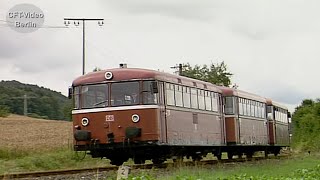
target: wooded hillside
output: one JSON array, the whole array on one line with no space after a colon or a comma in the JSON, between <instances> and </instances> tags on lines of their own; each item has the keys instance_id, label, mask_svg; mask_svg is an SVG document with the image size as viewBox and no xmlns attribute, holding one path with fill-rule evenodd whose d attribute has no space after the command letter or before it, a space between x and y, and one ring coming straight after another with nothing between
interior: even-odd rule
<instances>
[{"instance_id":1,"label":"wooded hillside","mask_svg":"<svg viewBox=\"0 0 320 180\"><path fill-rule=\"evenodd\" d=\"M26 96L27 104L27 112L28 116L35 117L40 117L46 119L67 120L71 120L71 101L65 96L58 92L50 90L50 89L29 84L24 84L17 81L0 81L0 110L6 110L10 113L22 115L24 114L25 98Z\"/></svg>"}]
</instances>

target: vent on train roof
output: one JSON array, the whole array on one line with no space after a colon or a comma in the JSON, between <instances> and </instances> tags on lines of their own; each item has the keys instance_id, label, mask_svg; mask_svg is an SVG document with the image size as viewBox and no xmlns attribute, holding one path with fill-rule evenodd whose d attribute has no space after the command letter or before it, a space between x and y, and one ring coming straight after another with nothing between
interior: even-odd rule
<instances>
[{"instance_id":1,"label":"vent on train roof","mask_svg":"<svg viewBox=\"0 0 320 180\"><path fill-rule=\"evenodd\" d=\"M125 63L120 63L119 66L121 68L127 68L127 64Z\"/></svg>"},{"instance_id":2,"label":"vent on train roof","mask_svg":"<svg viewBox=\"0 0 320 180\"><path fill-rule=\"evenodd\" d=\"M193 86L197 87L197 86L196 82L193 82Z\"/></svg>"}]
</instances>

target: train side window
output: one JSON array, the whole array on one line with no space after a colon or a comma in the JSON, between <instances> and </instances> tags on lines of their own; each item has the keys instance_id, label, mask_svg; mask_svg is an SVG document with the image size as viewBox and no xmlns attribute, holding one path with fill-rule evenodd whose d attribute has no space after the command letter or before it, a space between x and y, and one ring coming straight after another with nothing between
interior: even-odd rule
<instances>
[{"instance_id":1,"label":"train side window","mask_svg":"<svg viewBox=\"0 0 320 180\"><path fill-rule=\"evenodd\" d=\"M254 101L254 107L255 113L255 117L258 117L258 105L257 107L258 103L259 102Z\"/></svg>"},{"instance_id":2,"label":"train side window","mask_svg":"<svg viewBox=\"0 0 320 180\"><path fill-rule=\"evenodd\" d=\"M212 110L211 97L211 92L207 91L205 91L205 100L206 110L211 111Z\"/></svg>"},{"instance_id":3,"label":"train side window","mask_svg":"<svg viewBox=\"0 0 320 180\"><path fill-rule=\"evenodd\" d=\"M243 99L241 98L239 98L239 104L238 102L239 110L239 114L242 115L243 115Z\"/></svg>"},{"instance_id":4,"label":"train side window","mask_svg":"<svg viewBox=\"0 0 320 180\"><path fill-rule=\"evenodd\" d=\"M243 113L244 116L247 116L247 112L246 99L242 99Z\"/></svg>"},{"instance_id":5,"label":"train side window","mask_svg":"<svg viewBox=\"0 0 320 180\"><path fill-rule=\"evenodd\" d=\"M191 88L191 108L196 109L198 109L198 104L197 93L197 89L193 88Z\"/></svg>"},{"instance_id":6,"label":"train side window","mask_svg":"<svg viewBox=\"0 0 320 180\"><path fill-rule=\"evenodd\" d=\"M183 103L182 90L182 86L178 85L175 85L175 98L176 106L183 107Z\"/></svg>"},{"instance_id":7,"label":"train side window","mask_svg":"<svg viewBox=\"0 0 320 180\"><path fill-rule=\"evenodd\" d=\"M166 83L166 101L167 105L171 105L173 106L175 105L174 92L174 85L169 83Z\"/></svg>"},{"instance_id":8,"label":"train side window","mask_svg":"<svg viewBox=\"0 0 320 180\"><path fill-rule=\"evenodd\" d=\"M234 97L225 97L225 113L228 114L234 114Z\"/></svg>"},{"instance_id":9,"label":"train side window","mask_svg":"<svg viewBox=\"0 0 320 180\"><path fill-rule=\"evenodd\" d=\"M198 90L198 97L199 109L204 110L205 110L205 105L204 94L204 90Z\"/></svg>"},{"instance_id":10,"label":"train side window","mask_svg":"<svg viewBox=\"0 0 320 180\"><path fill-rule=\"evenodd\" d=\"M189 108L190 108L190 95L191 97L190 92L190 88L188 87L183 87L183 101L184 107Z\"/></svg>"},{"instance_id":11,"label":"train side window","mask_svg":"<svg viewBox=\"0 0 320 180\"><path fill-rule=\"evenodd\" d=\"M213 92L211 92L212 104L212 111L218 112L218 107L219 105L218 100L219 102L219 97L217 93Z\"/></svg>"},{"instance_id":12,"label":"train side window","mask_svg":"<svg viewBox=\"0 0 320 180\"><path fill-rule=\"evenodd\" d=\"M259 103L259 106L260 118L263 118L263 112L262 111L263 103Z\"/></svg>"},{"instance_id":13,"label":"train side window","mask_svg":"<svg viewBox=\"0 0 320 180\"><path fill-rule=\"evenodd\" d=\"M251 112L250 111L250 106L249 101L250 100L246 99L246 110L247 108L246 115L249 116L250 116Z\"/></svg>"},{"instance_id":14,"label":"train side window","mask_svg":"<svg viewBox=\"0 0 320 180\"><path fill-rule=\"evenodd\" d=\"M252 100L250 100L250 105L251 111L250 109L251 113L251 116L254 117L254 105Z\"/></svg>"}]
</instances>

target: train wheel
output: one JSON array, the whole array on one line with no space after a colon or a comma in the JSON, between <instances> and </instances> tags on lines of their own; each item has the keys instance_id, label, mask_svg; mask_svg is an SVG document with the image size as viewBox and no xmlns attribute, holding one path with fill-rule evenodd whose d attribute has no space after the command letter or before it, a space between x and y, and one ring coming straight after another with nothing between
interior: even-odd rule
<instances>
[{"instance_id":1,"label":"train wheel","mask_svg":"<svg viewBox=\"0 0 320 180\"><path fill-rule=\"evenodd\" d=\"M152 160L153 164L158 165L163 164L165 160L161 158L155 158L153 159Z\"/></svg>"},{"instance_id":2,"label":"train wheel","mask_svg":"<svg viewBox=\"0 0 320 180\"><path fill-rule=\"evenodd\" d=\"M229 160L231 160L233 157L233 153L232 152L228 152L227 155Z\"/></svg>"},{"instance_id":3,"label":"train wheel","mask_svg":"<svg viewBox=\"0 0 320 180\"><path fill-rule=\"evenodd\" d=\"M253 153L249 152L251 153L246 153L246 158L250 160L252 159L253 155Z\"/></svg>"},{"instance_id":4,"label":"train wheel","mask_svg":"<svg viewBox=\"0 0 320 180\"><path fill-rule=\"evenodd\" d=\"M110 164L118 166L122 165L124 162L124 160L120 159L111 159L111 160Z\"/></svg>"},{"instance_id":5,"label":"train wheel","mask_svg":"<svg viewBox=\"0 0 320 180\"><path fill-rule=\"evenodd\" d=\"M144 164L145 163L145 159L143 158L141 158L137 157L139 158L134 158L134 163L137 164Z\"/></svg>"},{"instance_id":6,"label":"train wheel","mask_svg":"<svg viewBox=\"0 0 320 180\"><path fill-rule=\"evenodd\" d=\"M201 161L202 157L201 155L193 155L192 158L192 160L198 162L196 161Z\"/></svg>"},{"instance_id":7,"label":"train wheel","mask_svg":"<svg viewBox=\"0 0 320 180\"><path fill-rule=\"evenodd\" d=\"M173 159L174 164L175 163L182 163L183 161L183 157L181 156L179 156Z\"/></svg>"},{"instance_id":8,"label":"train wheel","mask_svg":"<svg viewBox=\"0 0 320 180\"><path fill-rule=\"evenodd\" d=\"M222 159L222 154L217 154L219 155L215 155L219 161L220 160Z\"/></svg>"},{"instance_id":9,"label":"train wheel","mask_svg":"<svg viewBox=\"0 0 320 180\"><path fill-rule=\"evenodd\" d=\"M128 157L118 156L114 156L110 158L109 158L111 162L110 163L110 164L118 166L122 165L124 162L128 160Z\"/></svg>"}]
</instances>

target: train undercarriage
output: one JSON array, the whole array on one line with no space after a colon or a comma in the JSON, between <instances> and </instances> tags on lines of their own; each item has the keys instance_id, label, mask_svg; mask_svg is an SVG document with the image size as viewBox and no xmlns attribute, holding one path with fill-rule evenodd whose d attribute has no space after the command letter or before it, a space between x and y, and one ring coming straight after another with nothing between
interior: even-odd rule
<instances>
[{"instance_id":1,"label":"train undercarriage","mask_svg":"<svg viewBox=\"0 0 320 180\"><path fill-rule=\"evenodd\" d=\"M112 146L110 145L97 144L93 145L76 145L75 148L76 151L86 151L94 158L105 158L109 159L111 164L116 165L121 165L125 162L130 158L132 158L135 164L144 164L146 160L151 160L155 164L161 164L168 159L172 159L174 161L182 161L184 157L188 158L192 158L193 161L199 161L209 153L212 153L218 160L222 160L222 154L226 153L228 159L232 159L235 156L242 158L244 154L249 160L254 154L254 153L262 151L267 157L269 153L270 154L278 155L282 147L280 146L245 146L241 145L225 146L185 146L159 145L155 143L151 144L150 143L146 144L134 144L114 143Z\"/></svg>"}]
</instances>

